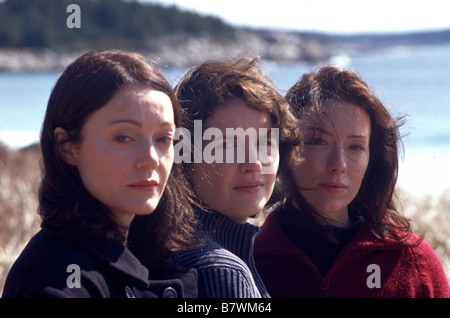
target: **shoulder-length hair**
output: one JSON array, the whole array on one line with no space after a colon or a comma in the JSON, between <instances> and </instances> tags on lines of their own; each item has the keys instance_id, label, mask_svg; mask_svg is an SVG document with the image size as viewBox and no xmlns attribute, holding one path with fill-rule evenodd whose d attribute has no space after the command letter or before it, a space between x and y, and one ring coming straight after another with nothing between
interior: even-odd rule
<instances>
[{"instance_id":1,"label":"shoulder-length hair","mask_svg":"<svg viewBox=\"0 0 450 318\"><path fill-rule=\"evenodd\" d=\"M190 221L193 217L190 205L186 204L183 178L176 165L172 170L165 190L155 211L149 215L135 217L129 229L121 229L106 213L106 206L91 195L84 186L77 167L67 164L59 155L58 144L54 136L54 130L59 126L68 132L69 141L81 142L81 130L87 119L91 114L105 105L119 89L127 85L139 83L167 94L172 102L175 123L178 128L181 124L181 116L178 103L171 86L155 66L143 56L136 53L110 49L87 52L67 67L56 82L49 99L41 134L41 146L43 158L43 175L39 195L39 213L42 219L42 229L54 236L72 235L83 236L99 235L115 238L123 243L126 239L126 231L129 230L128 239L131 248L150 263L153 258L166 259L170 253L190 244Z\"/></svg>"},{"instance_id":2,"label":"shoulder-length hair","mask_svg":"<svg viewBox=\"0 0 450 318\"><path fill-rule=\"evenodd\" d=\"M273 128L279 128L279 143L280 161L278 173L287 168L298 158L298 150L302 143L302 136L297 121L290 111L289 106L284 98L277 90L272 82L259 66L259 58L246 57L232 61L207 61L189 70L181 79L175 89L176 95L184 114L184 127L188 129L192 137L194 129L194 120L202 120L203 122L209 118L216 108L234 99L239 99L253 109L269 114ZM277 183L272 196L266 205L266 210L281 202L283 195L281 184ZM184 165L185 170L189 176L189 165Z\"/></svg>"},{"instance_id":3,"label":"shoulder-length hair","mask_svg":"<svg viewBox=\"0 0 450 318\"><path fill-rule=\"evenodd\" d=\"M370 154L368 166L359 191L349 206L350 210L362 214L375 236L380 239L389 238L405 244L410 236L411 226L409 220L398 212L395 202L395 188L398 175L398 169L399 147L401 143L399 129L403 122L403 118L394 118L362 79L354 72L341 67L328 65L321 68L315 73L304 74L299 81L289 89L286 95L287 100L293 109L294 114L302 121L309 121L314 116L323 114L323 105L326 100L350 103L365 110L369 115L371 123L371 134L369 146ZM294 186L291 178L291 197L297 201L298 205L311 210Z\"/></svg>"}]
</instances>

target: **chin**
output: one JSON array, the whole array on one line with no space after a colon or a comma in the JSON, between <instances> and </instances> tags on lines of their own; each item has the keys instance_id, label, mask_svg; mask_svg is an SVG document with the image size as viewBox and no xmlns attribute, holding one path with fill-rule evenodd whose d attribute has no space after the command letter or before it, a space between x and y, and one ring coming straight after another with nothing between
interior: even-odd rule
<instances>
[{"instance_id":1,"label":"chin","mask_svg":"<svg viewBox=\"0 0 450 318\"><path fill-rule=\"evenodd\" d=\"M256 215L262 212L264 205L261 205L256 208L254 206L250 208L246 209L242 211L242 215L246 217L251 217Z\"/></svg>"},{"instance_id":2,"label":"chin","mask_svg":"<svg viewBox=\"0 0 450 318\"><path fill-rule=\"evenodd\" d=\"M134 213L137 215L147 215L152 214L155 210L157 206L157 204L153 204L138 208L134 211L138 211Z\"/></svg>"}]
</instances>

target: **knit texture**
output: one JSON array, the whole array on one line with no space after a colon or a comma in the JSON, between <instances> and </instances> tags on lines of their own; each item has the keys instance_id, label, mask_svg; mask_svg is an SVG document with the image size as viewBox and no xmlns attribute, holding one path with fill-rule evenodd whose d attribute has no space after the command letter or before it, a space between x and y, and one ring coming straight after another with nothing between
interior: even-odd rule
<instances>
[{"instance_id":1,"label":"knit texture","mask_svg":"<svg viewBox=\"0 0 450 318\"><path fill-rule=\"evenodd\" d=\"M424 297L450 297L450 288L441 263L433 250L424 239L418 247L407 247L388 240L382 241L376 238L371 232L368 225L364 225L347 245L345 245L337 256L326 276L323 276L304 251L295 246L283 231L279 221L279 209L268 215L263 227L263 231L255 243L255 259L258 270L271 296L284 298L293 297L383 297L387 298L396 297L401 298ZM378 265L378 273L374 271L373 265ZM418 236L412 235L410 240L415 240ZM378 279L379 287L373 285Z\"/></svg>"},{"instance_id":2,"label":"knit texture","mask_svg":"<svg viewBox=\"0 0 450 318\"><path fill-rule=\"evenodd\" d=\"M194 268L198 271L199 280L198 285L199 297L208 298L265 298L270 297L256 270L253 255L254 239L262 229L249 223L241 224L217 212L199 212L201 224L200 231L205 233L208 237L203 245L181 253L174 258L174 265L185 267Z\"/></svg>"}]
</instances>

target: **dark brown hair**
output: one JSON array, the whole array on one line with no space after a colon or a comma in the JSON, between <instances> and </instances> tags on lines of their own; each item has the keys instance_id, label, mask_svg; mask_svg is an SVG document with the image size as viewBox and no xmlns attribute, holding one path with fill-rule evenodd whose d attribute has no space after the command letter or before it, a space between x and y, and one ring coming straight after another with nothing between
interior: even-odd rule
<instances>
[{"instance_id":1,"label":"dark brown hair","mask_svg":"<svg viewBox=\"0 0 450 318\"><path fill-rule=\"evenodd\" d=\"M370 153L368 166L360 188L355 198L349 205L349 210L356 211L364 216L365 220L371 227L373 234L380 239L389 238L405 244L410 235L411 227L409 220L398 212L395 202L395 189L398 173L398 163L400 140L399 128L403 122L403 118L394 118L361 78L355 72L336 66L324 66L316 72L303 75L299 81L289 89L286 95L286 99L292 107L294 114L302 121L310 121L312 116L320 116L324 112L322 106L325 100L350 103L365 110L368 114L371 122ZM298 205L307 211L312 209L298 192L290 177L291 199L296 200Z\"/></svg>"},{"instance_id":2,"label":"dark brown hair","mask_svg":"<svg viewBox=\"0 0 450 318\"><path fill-rule=\"evenodd\" d=\"M180 81L175 89L185 120L183 126L187 128L193 137L194 125L194 120L206 120L216 108L234 99L242 100L250 107L262 112L269 114L273 127L279 129L279 139L280 162L279 171L286 170L298 156L298 149L302 144L302 138L297 121L290 111L286 100L280 95L271 81L259 67L258 58L243 58L235 61L207 61L189 70ZM273 194L266 206L266 209L278 203L283 197L281 185L277 183ZM187 165L183 165L187 171Z\"/></svg>"},{"instance_id":3,"label":"dark brown hair","mask_svg":"<svg viewBox=\"0 0 450 318\"><path fill-rule=\"evenodd\" d=\"M67 67L56 83L49 99L41 134L41 145L44 165L39 197L39 212L42 218L42 228L48 233L55 236L70 235L86 236L99 235L115 238L121 242L125 242L127 229L122 229L109 217L105 206L88 192L84 186L77 167L67 164L59 155L58 144L54 136L55 128L60 127L67 130L69 141L80 142L82 127L91 114L105 105L117 91L126 85L140 83L169 95L172 104L177 128L181 125L181 116L178 104L171 86L153 64L140 54L118 50L107 49L94 51L84 54ZM129 229L128 240L131 249L148 263L166 260L171 252L190 245L190 234L192 227L189 222L193 219L193 214L186 200L183 178L179 168L174 165L165 190L155 211L149 215L135 217Z\"/></svg>"}]
</instances>

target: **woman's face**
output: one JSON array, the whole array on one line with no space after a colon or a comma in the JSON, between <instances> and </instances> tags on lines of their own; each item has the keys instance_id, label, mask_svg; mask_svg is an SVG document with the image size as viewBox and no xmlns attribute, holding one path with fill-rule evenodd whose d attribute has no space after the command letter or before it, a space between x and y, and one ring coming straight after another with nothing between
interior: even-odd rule
<instances>
[{"instance_id":1,"label":"woman's face","mask_svg":"<svg viewBox=\"0 0 450 318\"><path fill-rule=\"evenodd\" d=\"M298 191L307 202L320 214L329 219L331 224L345 228L348 224L348 206L358 193L368 165L370 152L369 145L371 130L369 114L361 108L347 103L328 101L324 103L326 114L321 120L315 120L306 125L303 130L305 140L304 151L304 161L291 169Z\"/></svg>"},{"instance_id":2,"label":"woman's face","mask_svg":"<svg viewBox=\"0 0 450 318\"><path fill-rule=\"evenodd\" d=\"M173 162L173 146L172 142L175 131L174 116L171 100L165 93L138 84L123 87L116 93L108 103L89 116L82 129L80 143L69 143L65 146L67 162L78 167L81 178L87 190L96 198L108 207L112 214L112 218L120 225L129 225L134 216L148 214L154 211L164 190Z\"/></svg>"},{"instance_id":3,"label":"woman's face","mask_svg":"<svg viewBox=\"0 0 450 318\"><path fill-rule=\"evenodd\" d=\"M208 206L238 222L243 223L251 216L260 212L271 196L274 187L279 161L278 141L270 140L270 136L259 134L261 128L265 128L270 133L272 126L269 114L251 108L241 100L237 99L217 107L203 124L204 130L211 128L222 134L223 138L219 140L214 139L210 142L203 141L203 158L210 153L217 155L217 151L222 151L222 164L218 160L193 164L191 177L197 196ZM256 131L256 138L245 137L245 143L232 137L233 133L227 135L227 127L237 133L241 127L243 132ZM245 148L245 153L243 157L237 154Z\"/></svg>"}]
</instances>

